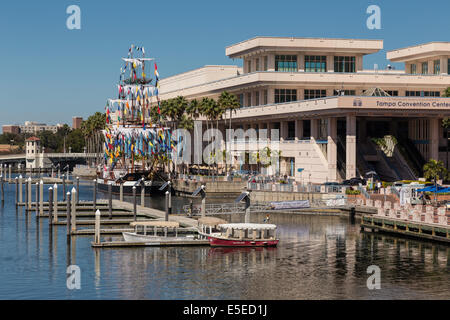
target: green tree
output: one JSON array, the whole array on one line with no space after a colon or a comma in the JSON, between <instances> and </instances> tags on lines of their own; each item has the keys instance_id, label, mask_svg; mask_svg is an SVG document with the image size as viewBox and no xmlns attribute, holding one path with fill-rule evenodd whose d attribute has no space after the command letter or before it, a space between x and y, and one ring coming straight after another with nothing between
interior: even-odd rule
<instances>
[{"instance_id":1,"label":"green tree","mask_svg":"<svg viewBox=\"0 0 450 320\"><path fill-rule=\"evenodd\" d=\"M424 165L423 169L424 173L424 177L428 180L433 180L436 186L437 180L439 180L442 178L446 178L447 174L447 170L444 166L442 161L437 161L433 159L431 159Z\"/></svg>"},{"instance_id":2,"label":"green tree","mask_svg":"<svg viewBox=\"0 0 450 320\"><path fill-rule=\"evenodd\" d=\"M234 112L236 113L237 108L240 108L240 104L235 94L230 94L230 93L226 91L225 91L220 94L218 101L218 104L224 112L229 111L230 112L229 117L229 128L231 133L232 125L232 113ZM227 162L226 164L225 170L227 173ZM230 168L231 170L231 166L230 164Z\"/></svg>"}]
</instances>

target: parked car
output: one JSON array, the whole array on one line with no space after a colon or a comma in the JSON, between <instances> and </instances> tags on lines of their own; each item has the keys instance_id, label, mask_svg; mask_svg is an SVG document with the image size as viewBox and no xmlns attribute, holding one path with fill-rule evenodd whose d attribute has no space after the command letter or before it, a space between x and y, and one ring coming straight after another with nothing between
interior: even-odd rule
<instances>
[{"instance_id":1,"label":"parked car","mask_svg":"<svg viewBox=\"0 0 450 320\"><path fill-rule=\"evenodd\" d=\"M359 177L356 177L346 180L343 181L342 185L346 185L355 186L359 185L361 182L361 185L366 185L367 181L365 179L357 178Z\"/></svg>"}]
</instances>

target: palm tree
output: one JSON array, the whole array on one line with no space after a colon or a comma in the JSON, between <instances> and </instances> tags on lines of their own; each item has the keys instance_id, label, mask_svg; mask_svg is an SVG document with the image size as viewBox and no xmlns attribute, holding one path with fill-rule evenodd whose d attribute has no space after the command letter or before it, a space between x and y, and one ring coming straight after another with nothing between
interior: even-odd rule
<instances>
[{"instance_id":1,"label":"palm tree","mask_svg":"<svg viewBox=\"0 0 450 320\"><path fill-rule=\"evenodd\" d=\"M431 159L424 165L423 169L424 173L424 177L427 179L434 180L436 186L436 184L438 179L446 177L447 171L443 164L443 162L432 159Z\"/></svg>"},{"instance_id":2,"label":"palm tree","mask_svg":"<svg viewBox=\"0 0 450 320\"><path fill-rule=\"evenodd\" d=\"M224 110L228 110L230 111L229 122L229 127L231 133L232 125L232 116L233 110L235 113L237 109L241 107L236 95L228 93L229 92L225 91L219 96L218 102L219 106ZM225 160L225 171L228 172L227 167L227 163ZM230 165L230 170L231 168L231 163Z\"/></svg>"}]
</instances>

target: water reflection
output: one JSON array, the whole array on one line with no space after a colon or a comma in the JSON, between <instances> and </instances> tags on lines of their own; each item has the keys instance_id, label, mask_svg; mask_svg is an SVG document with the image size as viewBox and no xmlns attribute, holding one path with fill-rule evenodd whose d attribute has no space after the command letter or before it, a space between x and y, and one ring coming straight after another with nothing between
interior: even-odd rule
<instances>
[{"instance_id":1,"label":"water reflection","mask_svg":"<svg viewBox=\"0 0 450 320\"><path fill-rule=\"evenodd\" d=\"M58 298L77 299L418 299L448 299L450 295L450 251L448 246L372 233L360 232L358 218L354 225L348 217L277 213L272 213L270 221L279 226L280 245L276 248L219 248L201 247L94 249L90 246L93 237L66 237L66 226L48 226L47 218L33 219L34 212L27 212L14 206L14 188L6 192L5 206L0 206L0 299L54 299ZM66 288L66 267L71 264L77 264L81 268L82 290L71 291ZM367 268L370 264L381 267L381 290L367 290ZM89 186L83 186L79 199L91 199L93 189ZM222 217L231 222L241 222L242 214ZM262 222L266 214L252 214L252 222ZM163 206L163 200L155 197L151 200L154 207ZM180 206L185 200L177 199Z\"/></svg>"}]
</instances>

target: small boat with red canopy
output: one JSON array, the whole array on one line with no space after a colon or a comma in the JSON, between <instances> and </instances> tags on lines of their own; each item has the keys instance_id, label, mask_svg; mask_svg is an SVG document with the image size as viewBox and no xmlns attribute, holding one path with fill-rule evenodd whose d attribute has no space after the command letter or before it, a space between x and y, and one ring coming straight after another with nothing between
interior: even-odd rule
<instances>
[{"instance_id":1,"label":"small boat with red canopy","mask_svg":"<svg viewBox=\"0 0 450 320\"><path fill-rule=\"evenodd\" d=\"M232 223L228 224L221 224L217 226L219 232L211 233L207 235L211 246L216 247L273 247L277 246L279 239L276 238L276 232L277 226L272 224L239 223Z\"/></svg>"}]
</instances>

